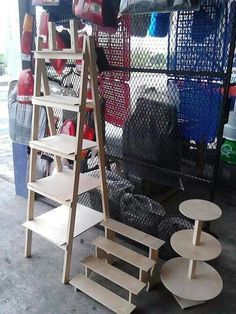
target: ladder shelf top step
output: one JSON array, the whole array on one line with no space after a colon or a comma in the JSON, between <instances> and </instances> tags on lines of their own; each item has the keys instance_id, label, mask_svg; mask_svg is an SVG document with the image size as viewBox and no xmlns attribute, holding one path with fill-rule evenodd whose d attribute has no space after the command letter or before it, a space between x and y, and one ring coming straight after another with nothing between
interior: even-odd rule
<instances>
[{"instance_id":1,"label":"ladder shelf top step","mask_svg":"<svg viewBox=\"0 0 236 314\"><path fill-rule=\"evenodd\" d=\"M132 312L135 308L135 306L109 290L81 274L80 274L73 278L70 282L74 287L83 292L111 310L116 313L123 314L128 314Z\"/></svg>"},{"instance_id":2,"label":"ladder shelf top step","mask_svg":"<svg viewBox=\"0 0 236 314\"><path fill-rule=\"evenodd\" d=\"M109 264L104 260L97 258L93 256L88 256L88 257L84 259L81 263L88 268L92 270L107 279L113 282L123 288L131 292L136 295L147 285L144 282L140 281L134 277Z\"/></svg>"},{"instance_id":3,"label":"ladder shelf top step","mask_svg":"<svg viewBox=\"0 0 236 314\"><path fill-rule=\"evenodd\" d=\"M124 224L112 219L108 219L106 222L104 221L100 224L103 226L108 229L120 234L126 237L144 245L150 248L157 250L165 243L164 241L143 232L134 228Z\"/></svg>"},{"instance_id":4,"label":"ladder shelf top step","mask_svg":"<svg viewBox=\"0 0 236 314\"><path fill-rule=\"evenodd\" d=\"M156 262L150 259L149 258L129 249L126 247L122 245L110 240L103 237L99 236L90 243L102 249L108 253L120 259L125 261L130 264L136 267L145 271L149 271L155 264Z\"/></svg>"},{"instance_id":5,"label":"ladder shelf top step","mask_svg":"<svg viewBox=\"0 0 236 314\"><path fill-rule=\"evenodd\" d=\"M44 178L28 183L28 188L33 191L62 204L68 205L71 200L73 188L73 182L74 172L71 170L66 170L68 171L59 172ZM85 174L80 174L80 181L79 185L78 194L79 195L93 189L97 188L100 184L100 180Z\"/></svg>"},{"instance_id":6,"label":"ladder shelf top step","mask_svg":"<svg viewBox=\"0 0 236 314\"><path fill-rule=\"evenodd\" d=\"M31 141L29 142L29 146L34 149L36 149L44 152L49 153L66 158L71 160L75 160L76 158L75 152L76 146L76 137L63 134L59 134L57 135L51 136L37 140ZM87 140L83 140L83 145L82 150L91 149L97 147L97 143L93 141Z\"/></svg>"},{"instance_id":7,"label":"ladder shelf top step","mask_svg":"<svg viewBox=\"0 0 236 314\"><path fill-rule=\"evenodd\" d=\"M63 245L66 243L67 229L69 210L68 206L62 205L43 214L31 220L24 223L23 226L29 229L45 238L59 247L63 249ZM74 236L75 237L94 226L102 221L103 217L102 213L101 213L83 205L79 204L77 206L75 225Z\"/></svg>"},{"instance_id":8,"label":"ladder shelf top step","mask_svg":"<svg viewBox=\"0 0 236 314\"><path fill-rule=\"evenodd\" d=\"M70 96L56 95L48 95L44 96L32 96L32 104L37 105L49 107L60 109L68 110L76 112L79 112L81 103L80 99L77 97ZM93 102L91 99L87 99L86 102L86 108L90 108L93 109L94 107Z\"/></svg>"}]
</instances>

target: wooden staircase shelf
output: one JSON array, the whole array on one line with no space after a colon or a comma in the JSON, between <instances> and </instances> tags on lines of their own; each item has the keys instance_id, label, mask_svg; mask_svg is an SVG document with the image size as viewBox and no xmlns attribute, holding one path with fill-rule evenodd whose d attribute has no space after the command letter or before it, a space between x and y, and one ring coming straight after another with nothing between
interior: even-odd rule
<instances>
[{"instance_id":1,"label":"wooden staircase shelf","mask_svg":"<svg viewBox=\"0 0 236 314\"><path fill-rule=\"evenodd\" d=\"M157 250L165 243L164 241L150 235L134 228L109 218L106 222L104 221L100 224L103 226L108 229L113 231L126 237L146 246L153 249Z\"/></svg>"},{"instance_id":2,"label":"wooden staircase shelf","mask_svg":"<svg viewBox=\"0 0 236 314\"><path fill-rule=\"evenodd\" d=\"M86 258L81 262L84 266L116 284L130 292L136 295L147 285L130 275L113 266L108 264L105 260L100 259L93 256L90 256Z\"/></svg>"},{"instance_id":3,"label":"wooden staircase shelf","mask_svg":"<svg viewBox=\"0 0 236 314\"><path fill-rule=\"evenodd\" d=\"M95 246L100 248L110 254L118 258L123 260L132 265L147 272L154 266L156 262L144 256L125 247L115 242L100 236L99 236L91 242Z\"/></svg>"},{"instance_id":4,"label":"wooden staircase shelf","mask_svg":"<svg viewBox=\"0 0 236 314\"><path fill-rule=\"evenodd\" d=\"M100 285L81 274L79 274L69 282L77 289L85 293L100 303L113 311L113 312L121 314L128 314L132 312L135 308L135 306L109 290Z\"/></svg>"}]
</instances>

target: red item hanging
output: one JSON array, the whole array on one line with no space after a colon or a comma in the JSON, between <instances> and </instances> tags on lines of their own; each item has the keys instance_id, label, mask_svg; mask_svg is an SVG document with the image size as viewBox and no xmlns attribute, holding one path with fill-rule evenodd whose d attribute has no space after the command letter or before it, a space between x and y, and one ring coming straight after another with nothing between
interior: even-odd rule
<instances>
[{"instance_id":1,"label":"red item hanging","mask_svg":"<svg viewBox=\"0 0 236 314\"><path fill-rule=\"evenodd\" d=\"M83 130L83 138L89 140L93 141L95 137L95 129L90 127L88 123L89 122L85 122Z\"/></svg>"},{"instance_id":2,"label":"red item hanging","mask_svg":"<svg viewBox=\"0 0 236 314\"><path fill-rule=\"evenodd\" d=\"M50 60L51 64L59 76L60 75L61 75L65 67L67 60L57 59L53 59L55 60ZM60 34L58 31L56 34L56 45L58 50L66 48L66 46L60 36Z\"/></svg>"},{"instance_id":3,"label":"red item hanging","mask_svg":"<svg viewBox=\"0 0 236 314\"><path fill-rule=\"evenodd\" d=\"M31 54L33 35L33 23L34 19L32 15L28 14L25 14L24 20L22 33L21 40L21 46L22 60L27 61L31 61Z\"/></svg>"},{"instance_id":4,"label":"red item hanging","mask_svg":"<svg viewBox=\"0 0 236 314\"><path fill-rule=\"evenodd\" d=\"M117 27L118 2L119 1L103 0L74 0L73 3L73 8L74 14L82 19L83 19L95 24L106 27Z\"/></svg>"},{"instance_id":5,"label":"red item hanging","mask_svg":"<svg viewBox=\"0 0 236 314\"><path fill-rule=\"evenodd\" d=\"M21 71L18 82L17 89L17 101L22 104L32 104L32 102L31 102L34 90L34 80L33 75L31 69L26 69L22 71Z\"/></svg>"},{"instance_id":6,"label":"red item hanging","mask_svg":"<svg viewBox=\"0 0 236 314\"><path fill-rule=\"evenodd\" d=\"M75 124L73 120L65 120L62 126L61 125L60 134L67 134L65 135L75 136L76 134L76 129Z\"/></svg>"}]
</instances>

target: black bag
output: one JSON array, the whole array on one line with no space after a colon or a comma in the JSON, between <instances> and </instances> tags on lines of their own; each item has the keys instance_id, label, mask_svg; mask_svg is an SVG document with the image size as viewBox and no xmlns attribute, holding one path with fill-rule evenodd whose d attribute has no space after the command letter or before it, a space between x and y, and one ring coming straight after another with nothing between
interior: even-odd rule
<instances>
[{"instance_id":1,"label":"black bag","mask_svg":"<svg viewBox=\"0 0 236 314\"><path fill-rule=\"evenodd\" d=\"M124 169L127 175L133 175L154 182L180 188L180 182L178 176L172 175L167 176L165 171L161 171L162 168L178 171L180 170L181 138L180 133L177 127L176 107L162 101L155 101L163 97L154 89L147 89L142 97L138 98L134 112L126 121L123 128L123 143L122 147L123 157L125 158Z\"/></svg>"},{"instance_id":2,"label":"black bag","mask_svg":"<svg viewBox=\"0 0 236 314\"><path fill-rule=\"evenodd\" d=\"M160 222L165 215L165 210L160 204L153 200L143 195L134 194L126 193L122 198L120 203L121 211L121 215L123 223L127 224L137 229L150 234L156 236L158 226Z\"/></svg>"},{"instance_id":3,"label":"black bag","mask_svg":"<svg viewBox=\"0 0 236 314\"><path fill-rule=\"evenodd\" d=\"M121 220L120 207L120 202L125 193L132 193L135 187L131 182L107 170L106 173L106 180L108 188L109 202L109 206L111 218L118 220ZM98 211L102 212L102 206L101 193L98 189L94 189L85 193L79 197L79 203L92 208ZM99 171L96 170L91 172L88 174L96 178L99 178Z\"/></svg>"}]
</instances>

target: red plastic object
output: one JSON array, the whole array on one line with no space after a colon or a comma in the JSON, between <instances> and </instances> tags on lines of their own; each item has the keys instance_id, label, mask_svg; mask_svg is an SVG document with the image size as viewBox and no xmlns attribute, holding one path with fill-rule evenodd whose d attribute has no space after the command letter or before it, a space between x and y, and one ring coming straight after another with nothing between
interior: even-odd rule
<instances>
[{"instance_id":1,"label":"red plastic object","mask_svg":"<svg viewBox=\"0 0 236 314\"><path fill-rule=\"evenodd\" d=\"M32 101L32 97L34 90L34 80L33 75L31 69L28 69L21 71L18 82L17 89L17 101L22 104L32 104L31 99Z\"/></svg>"},{"instance_id":2,"label":"red plastic object","mask_svg":"<svg viewBox=\"0 0 236 314\"><path fill-rule=\"evenodd\" d=\"M95 129L90 127L87 122L85 122L83 130L83 138L89 140L93 141L95 138Z\"/></svg>"},{"instance_id":3,"label":"red plastic object","mask_svg":"<svg viewBox=\"0 0 236 314\"><path fill-rule=\"evenodd\" d=\"M22 33L21 40L21 44L22 60L29 61L31 61L31 54L33 35L33 21L34 19L32 15L26 14L25 15L24 20Z\"/></svg>"},{"instance_id":4,"label":"red plastic object","mask_svg":"<svg viewBox=\"0 0 236 314\"><path fill-rule=\"evenodd\" d=\"M100 83L99 89L102 96L106 99L105 112L105 121L106 121L114 125L122 127L130 111L130 88L127 83L112 79L102 77L99 79Z\"/></svg>"},{"instance_id":5,"label":"red plastic object","mask_svg":"<svg viewBox=\"0 0 236 314\"><path fill-rule=\"evenodd\" d=\"M98 25L103 25L103 0L75 0L74 3L74 14L85 20L87 20Z\"/></svg>"},{"instance_id":6,"label":"red plastic object","mask_svg":"<svg viewBox=\"0 0 236 314\"><path fill-rule=\"evenodd\" d=\"M105 54L109 64L112 66L130 68L130 64L131 46L130 42L131 34L131 19L129 15L123 16L119 19L118 24L118 28L114 33L114 28L107 28L105 29L96 25L93 26L93 36L95 37L96 45L104 48ZM113 70L108 72L103 72L102 76L118 79L125 81L130 81L130 71L123 71Z\"/></svg>"},{"instance_id":7,"label":"red plastic object","mask_svg":"<svg viewBox=\"0 0 236 314\"><path fill-rule=\"evenodd\" d=\"M65 120L62 126L61 125L60 134L67 134L65 135L75 136L76 134L76 129L75 124L73 120Z\"/></svg>"},{"instance_id":8,"label":"red plastic object","mask_svg":"<svg viewBox=\"0 0 236 314\"><path fill-rule=\"evenodd\" d=\"M67 60L57 59L53 59L55 60L50 60L51 64L59 76L60 75L61 75L65 67ZM66 48L66 47L63 41L60 36L60 33L57 32L56 37L56 41L57 47L58 49L62 49Z\"/></svg>"}]
</instances>

